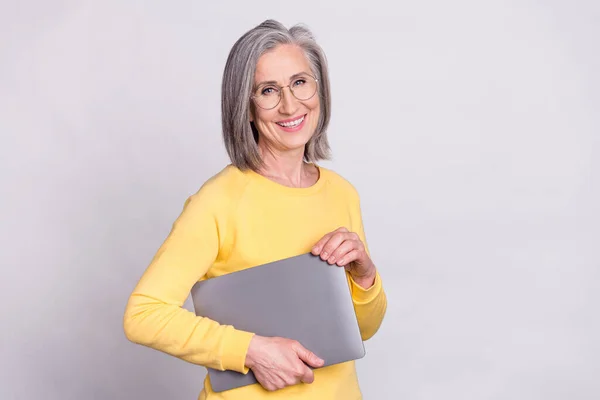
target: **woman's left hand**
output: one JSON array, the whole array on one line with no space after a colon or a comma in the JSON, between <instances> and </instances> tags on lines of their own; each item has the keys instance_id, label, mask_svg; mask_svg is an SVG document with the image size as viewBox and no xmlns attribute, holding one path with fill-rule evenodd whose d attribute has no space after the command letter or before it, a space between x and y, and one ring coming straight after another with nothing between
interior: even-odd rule
<instances>
[{"instance_id":1,"label":"woman's left hand","mask_svg":"<svg viewBox=\"0 0 600 400\"><path fill-rule=\"evenodd\" d=\"M366 289L373 285L376 274L376 269L374 264L368 254L363 243L358 235L343 227L327 234L316 243L312 250L312 254L320 256L322 260L326 261L330 264L335 264L346 269L351 275L354 281L362 287Z\"/></svg>"}]
</instances>

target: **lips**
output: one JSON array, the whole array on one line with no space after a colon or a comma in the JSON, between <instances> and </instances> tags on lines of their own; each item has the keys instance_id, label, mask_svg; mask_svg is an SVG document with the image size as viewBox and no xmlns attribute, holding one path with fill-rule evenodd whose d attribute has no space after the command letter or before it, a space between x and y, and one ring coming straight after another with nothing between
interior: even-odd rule
<instances>
[{"instance_id":1,"label":"lips","mask_svg":"<svg viewBox=\"0 0 600 400\"><path fill-rule=\"evenodd\" d=\"M280 126L286 128L294 128L300 125L305 119L306 115L302 115L302 116L289 119L283 121L275 122Z\"/></svg>"}]
</instances>

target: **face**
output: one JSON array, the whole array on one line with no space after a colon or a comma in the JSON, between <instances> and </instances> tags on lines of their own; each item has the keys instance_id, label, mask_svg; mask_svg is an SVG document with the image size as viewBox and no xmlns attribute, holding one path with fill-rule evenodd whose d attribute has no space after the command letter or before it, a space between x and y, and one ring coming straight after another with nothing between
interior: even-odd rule
<instances>
[{"instance_id":1,"label":"face","mask_svg":"<svg viewBox=\"0 0 600 400\"><path fill-rule=\"evenodd\" d=\"M290 88L296 88L296 94L301 92L300 87L306 84L303 77L312 76L310 65L302 50L298 47L293 45L281 45L262 55L257 63L254 81L256 93L265 96L277 96L277 92L280 92L281 99L278 105L271 109L264 109L258 106L255 101L253 114L251 118L259 132L259 147L279 152L297 152L303 154L305 146L314 133L318 123L320 108L318 91L310 98L306 100L299 100L291 92ZM278 88L289 85L289 87Z\"/></svg>"}]
</instances>

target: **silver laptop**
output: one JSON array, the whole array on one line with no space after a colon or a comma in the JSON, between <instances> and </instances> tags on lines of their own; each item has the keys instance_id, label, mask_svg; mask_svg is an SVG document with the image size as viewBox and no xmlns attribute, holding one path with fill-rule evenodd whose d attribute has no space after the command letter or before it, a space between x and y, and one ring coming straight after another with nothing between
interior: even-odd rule
<instances>
[{"instance_id":1,"label":"silver laptop","mask_svg":"<svg viewBox=\"0 0 600 400\"><path fill-rule=\"evenodd\" d=\"M362 358L365 354L364 344L361 337L344 268L326 263L317 256L308 253L235 272L196 283L191 290L192 301L197 315L207 317L220 323L263 336L278 336L297 340L305 347L324 360L326 366ZM235 371L222 371L207 368L213 390L219 392L258 383L251 370L245 375Z\"/></svg>"}]
</instances>

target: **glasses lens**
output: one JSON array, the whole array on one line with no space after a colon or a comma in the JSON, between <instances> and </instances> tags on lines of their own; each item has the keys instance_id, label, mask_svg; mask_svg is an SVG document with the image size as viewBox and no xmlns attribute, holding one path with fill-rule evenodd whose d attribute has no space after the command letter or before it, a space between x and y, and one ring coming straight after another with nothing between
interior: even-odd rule
<instances>
[{"instance_id":1,"label":"glasses lens","mask_svg":"<svg viewBox=\"0 0 600 400\"><path fill-rule=\"evenodd\" d=\"M296 79L290 84L290 88L292 89L294 96L300 100L307 100L311 98L316 93L317 89L317 83L312 77L304 76Z\"/></svg>"},{"instance_id":2,"label":"glasses lens","mask_svg":"<svg viewBox=\"0 0 600 400\"><path fill-rule=\"evenodd\" d=\"M275 107L278 103L280 98L279 95L279 91L278 87L268 86L257 88L254 97L256 102L259 107L266 109L270 109Z\"/></svg>"}]
</instances>

